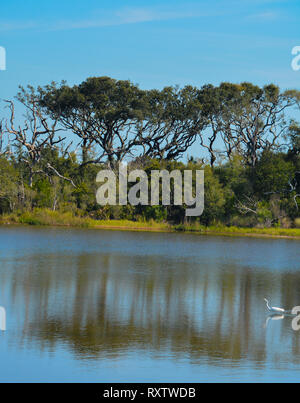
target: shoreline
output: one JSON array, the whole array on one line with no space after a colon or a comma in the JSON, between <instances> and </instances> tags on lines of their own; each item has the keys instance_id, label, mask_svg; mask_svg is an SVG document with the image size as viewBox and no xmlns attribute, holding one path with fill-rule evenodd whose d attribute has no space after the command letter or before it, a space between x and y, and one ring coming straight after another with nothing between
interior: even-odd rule
<instances>
[{"instance_id":1,"label":"shoreline","mask_svg":"<svg viewBox=\"0 0 300 403\"><path fill-rule=\"evenodd\" d=\"M88 226L82 226L67 224L46 224L36 225L17 223L0 223L0 227L29 227L44 228L48 227L53 228L63 228L86 229L96 230L115 231L141 232L164 233L189 234L211 236L241 237L259 238L276 239L300 240L300 235L293 235L273 234L253 232L253 233L246 232L242 232L242 230L246 228L241 228L241 232L238 231L232 232L210 230L209 227L205 230L178 230L171 227L170 229L165 228L145 227L137 227L115 226L106 225Z\"/></svg>"},{"instance_id":2,"label":"shoreline","mask_svg":"<svg viewBox=\"0 0 300 403\"><path fill-rule=\"evenodd\" d=\"M163 222L160 223L155 221L147 222L123 220L96 220L85 217L79 217L69 213L54 212L49 210L38 210L31 213L25 213L18 215L14 215L0 216L0 227L17 226L24 226L77 228L127 231L150 232L183 233L202 235L248 237L282 239L289 239L300 240L300 228L285 229L283 228L257 228L235 227L234 226L228 227L220 225L206 227L199 224L185 225L174 225Z\"/></svg>"},{"instance_id":3,"label":"shoreline","mask_svg":"<svg viewBox=\"0 0 300 403\"><path fill-rule=\"evenodd\" d=\"M148 227L135 227L137 228L132 227L104 226L99 226L91 228L96 229L125 231L146 232L154 232L177 233L187 234L204 235L218 236L241 237L264 238L287 239L291 239L300 240L300 236L294 235L271 234L263 233L253 233L245 232L247 233L237 231L235 232L231 232L210 230L209 227L205 230L178 230L171 227L169 230L165 229L160 229Z\"/></svg>"}]
</instances>

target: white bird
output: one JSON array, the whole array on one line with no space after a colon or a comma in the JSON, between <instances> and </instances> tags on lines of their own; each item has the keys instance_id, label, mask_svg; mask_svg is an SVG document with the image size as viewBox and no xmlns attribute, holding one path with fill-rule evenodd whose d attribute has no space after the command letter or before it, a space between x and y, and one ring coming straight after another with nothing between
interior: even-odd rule
<instances>
[{"instance_id":1,"label":"white bird","mask_svg":"<svg viewBox=\"0 0 300 403\"><path fill-rule=\"evenodd\" d=\"M269 304L268 300L265 298L263 299L265 300L268 310L275 313L275 312L280 313L282 313L286 312L284 309L276 307L270 307Z\"/></svg>"}]
</instances>

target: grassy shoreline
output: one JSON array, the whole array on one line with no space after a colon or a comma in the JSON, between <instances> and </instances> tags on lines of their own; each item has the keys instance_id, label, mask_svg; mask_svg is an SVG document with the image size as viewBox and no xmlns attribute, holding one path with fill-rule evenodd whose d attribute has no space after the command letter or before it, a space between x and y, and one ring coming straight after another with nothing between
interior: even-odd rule
<instances>
[{"instance_id":1,"label":"grassy shoreline","mask_svg":"<svg viewBox=\"0 0 300 403\"><path fill-rule=\"evenodd\" d=\"M24 225L47 226L58 226L88 228L111 230L140 231L155 232L172 232L191 233L209 235L234 236L265 237L291 239L300 239L300 228L285 229L283 228L255 228L227 227L222 225L205 227L199 224L187 225L172 225L167 223L150 221L151 222L135 222L127 220L94 220L90 218L77 216L69 212L55 212L45 209L36 209L35 211L16 214L9 214L0 216L0 225Z\"/></svg>"}]
</instances>

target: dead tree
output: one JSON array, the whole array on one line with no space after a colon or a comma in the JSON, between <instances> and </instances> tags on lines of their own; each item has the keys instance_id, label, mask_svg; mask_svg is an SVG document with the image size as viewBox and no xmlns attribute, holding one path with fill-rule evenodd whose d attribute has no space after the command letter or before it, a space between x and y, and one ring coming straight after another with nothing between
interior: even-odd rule
<instances>
[{"instance_id":1,"label":"dead tree","mask_svg":"<svg viewBox=\"0 0 300 403\"><path fill-rule=\"evenodd\" d=\"M47 148L55 149L65 138L55 137L58 131L57 126L57 121L49 121L42 113L36 101L33 96L29 97L23 98L19 97L19 101L26 107L26 111L25 120L22 126L15 123L15 105L13 101L6 100L6 102L10 111L10 119L6 123L6 132L11 135L15 146L25 149L25 153L21 157L23 162L27 165L29 172L29 186L32 187L34 176L38 174L48 174L41 163L43 152ZM55 169L51 166L47 167L55 171Z\"/></svg>"},{"instance_id":2,"label":"dead tree","mask_svg":"<svg viewBox=\"0 0 300 403\"><path fill-rule=\"evenodd\" d=\"M10 137L6 135L4 120L1 120L0 123L0 156L9 156L12 154L10 141Z\"/></svg>"}]
</instances>

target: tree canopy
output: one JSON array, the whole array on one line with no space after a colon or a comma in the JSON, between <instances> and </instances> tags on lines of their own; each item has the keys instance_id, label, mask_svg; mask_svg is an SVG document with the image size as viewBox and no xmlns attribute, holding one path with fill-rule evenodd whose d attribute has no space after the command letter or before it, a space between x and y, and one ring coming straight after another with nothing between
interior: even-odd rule
<instances>
[{"instance_id":1,"label":"tree canopy","mask_svg":"<svg viewBox=\"0 0 300 403\"><path fill-rule=\"evenodd\" d=\"M5 101L10 115L8 119L0 118L0 153L1 183L0 206L1 212L26 210L41 207L56 209L69 209L80 214L86 214L96 217L159 219L181 222L185 218L184 207L176 206L172 208L143 206L102 208L96 204L95 195L96 188L95 179L98 171L107 167L114 168L118 162L127 161L130 170L141 166L144 170L159 169L205 169L206 208L200 220L206 224L219 221L227 224L256 225L294 225L299 214L300 195L300 125L299 121L300 93L296 90L281 91L278 86L271 84L262 87L246 82L239 84L225 83L215 86L208 84L201 87L190 86L143 90L137 85L127 80L118 80L107 77L91 77L77 85L69 86L66 82L49 84L43 87L21 87L15 99ZM16 103L22 106L24 114L17 117L17 112Z\"/></svg>"}]
</instances>

